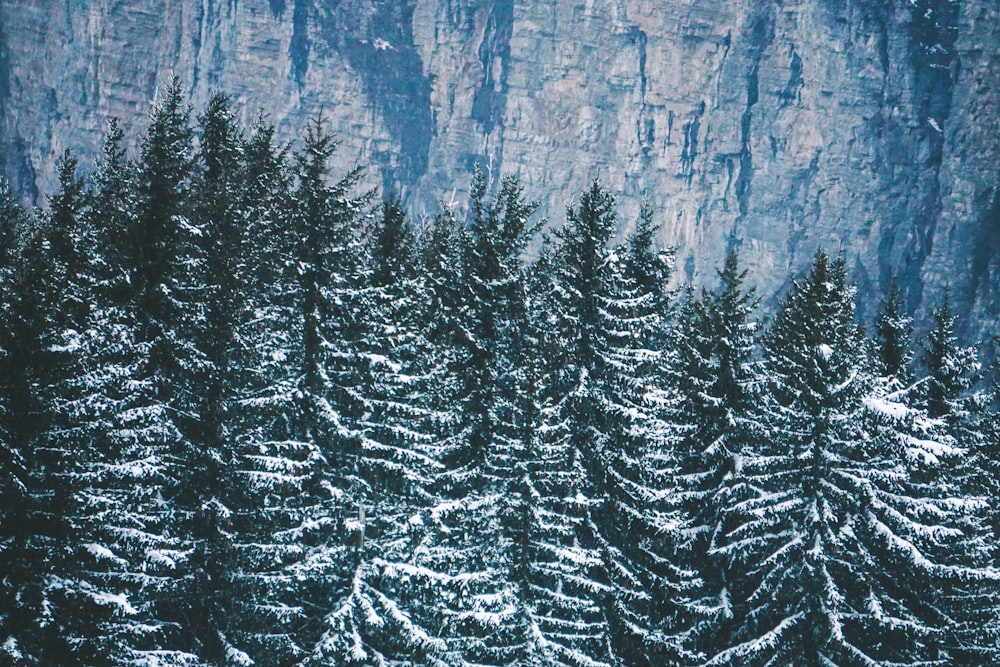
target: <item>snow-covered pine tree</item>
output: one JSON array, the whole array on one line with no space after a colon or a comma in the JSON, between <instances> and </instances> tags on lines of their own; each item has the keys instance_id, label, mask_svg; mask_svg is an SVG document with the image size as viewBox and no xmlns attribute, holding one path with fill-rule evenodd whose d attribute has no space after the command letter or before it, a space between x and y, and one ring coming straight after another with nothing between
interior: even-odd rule
<instances>
[{"instance_id":1,"label":"snow-covered pine tree","mask_svg":"<svg viewBox=\"0 0 1000 667\"><path fill-rule=\"evenodd\" d=\"M516 351L516 374L521 384L511 418L498 424L498 451L505 455L495 457L493 471L505 469L506 490L501 513L504 541L502 549L512 608L502 642L495 643L495 655L507 664L523 667L596 664L572 645L573 638L600 613L590 594L586 592L574 601L569 595L572 587L582 583L576 575L589 564L575 560L583 553L574 546L562 547L575 541L574 517L565 511L567 503L574 504L577 498L568 496L571 490L582 487L580 468L568 461L562 421L562 403L545 402L547 360L542 355L559 347L557 330L545 319L551 317L551 254L547 242L527 277L528 313ZM576 613L592 612L591 618L578 618ZM588 566L595 567L599 562L595 557Z\"/></svg>"},{"instance_id":2,"label":"snow-covered pine tree","mask_svg":"<svg viewBox=\"0 0 1000 667\"><path fill-rule=\"evenodd\" d=\"M911 402L937 422L938 430L951 436L960 453L949 461L950 465L922 472L921 479L950 489L954 497L963 497L968 505L977 507L974 526L971 517L955 525L966 533L975 533L981 541L953 539L945 553L955 562L976 569L994 561L996 549L991 526L996 524L995 480L991 468L995 459L992 423L995 418L989 411L989 396L974 388L981 375L977 349L961 345L956 334L957 317L951 309L950 292L946 289L939 304L932 312L933 326L921 343L920 361L927 374L910 396ZM952 621L947 633L957 661L990 663L1000 654L1000 622L996 619L1000 605L1000 586L986 585L970 577L971 581L948 581L948 610Z\"/></svg>"},{"instance_id":3,"label":"snow-covered pine tree","mask_svg":"<svg viewBox=\"0 0 1000 667\"><path fill-rule=\"evenodd\" d=\"M425 364L430 373L424 408L430 411L429 431L439 445L435 456L443 467L433 479L434 503L419 514L420 540L410 558L424 576L436 578L436 610L420 624L445 636L454 660L477 664L510 664L521 641L515 617L516 594L508 576L503 525L511 453L505 451L516 411L513 394L523 386L514 379L519 364L512 354L525 330L516 323L525 320L525 277L520 257L532 230L527 221L535 206L526 202L515 178L504 179L496 199L487 202L485 179L479 174L474 178L470 230L463 229L448 208L436 217L420 246L427 288L426 329L432 353Z\"/></svg>"},{"instance_id":4,"label":"snow-covered pine tree","mask_svg":"<svg viewBox=\"0 0 1000 667\"><path fill-rule=\"evenodd\" d=\"M0 254L3 296L0 317L0 395L5 492L0 529L0 566L3 570L0 604L0 635L3 639L4 654L23 664L65 660L72 652L47 612L46 591L53 559L59 555L59 539L68 535L67 524L58 511L58 501L66 501L61 475L67 463L63 454L39 442L51 424L51 412L40 390L55 359L44 347L52 331L52 306L58 295L52 292L54 272L48 225L42 219L23 210L5 182L0 185Z\"/></svg>"},{"instance_id":5,"label":"snow-covered pine tree","mask_svg":"<svg viewBox=\"0 0 1000 667\"><path fill-rule=\"evenodd\" d=\"M913 345L912 340L913 327L911 318L905 313L902 292L895 276L891 277L888 290L882 300L881 308L875 319L875 334L876 334L874 359L878 365L877 371L882 377L897 378L903 384L912 378Z\"/></svg>"},{"instance_id":6,"label":"snow-covered pine tree","mask_svg":"<svg viewBox=\"0 0 1000 667\"><path fill-rule=\"evenodd\" d=\"M253 269L246 264L248 252L244 214L244 138L226 95L218 93L211 97L197 124L198 146L190 176L189 213L183 225L187 242L181 244L183 263L179 268L171 267L171 281L174 287L176 339L185 347L185 360L172 381L177 425L191 444L184 461L183 476L173 503L185 512L184 534L191 539L194 550L188 560L183 595L188 605L186 621L201 659L210 664L224 664L232 648L229 636L240 633L239 601L235 600L232 579L236 572L232 515L243 500L243 489L236 475L237 440L244 423L236 404L245 394L252 343L240 335L252 316L243 284Z\"/></svg>"},{"instance_id":7,"label":"snow-covered pine tree","mask_svg":"<svg viewBox=\"0 0 1000 667\"><path fill-rule=\"evenodd\" d=\"M754 443L760 398L761 370L755 356L759 325L752 317L756 301L753 288L745 288L746 271L740 269L736 250L727 253L715 291L703 291L697 299L690 295L682 307L674 339L676 354L670 367L671 385L679 388L679 400L669 405L669 421L680 429L679 455L682 490L681 504L693 524L689 566L699 571L702 584L697 593L696 615L691 616L693 649L703 655L712 655L727 642L734 605L745 599L744 578L736 560L714 552L720 538L729 531L723 509L755 495L740 473L744 449Z\"/></svg>"},{"instance_id":8,"label":"snow-covered pine tree","mask_svg":"<svg viewBox=\"0 0 1000 667\"><path fill-rule=\"evenodd\" d=\"M961 400L975 382L979 367L975 348L959 346L955 330L957 318L952 311L949 291L945 290L941 303L931 312L934 325L921 344L922 350L920 360L927 373L924 392L924 405L929 415L934 418L958 419L962 410Z\"/></svg>"},{"instance_id":9,"label":"snow-covered pine tree","mask_svg":"<svg viewBox=\"0 0 1000 667\"><path fill-rule=\"evenodd\" d=\"M695 583L694 570L685 568L683 554L689 529L677 503L677 432L661 413L672 393L662 372L673 311L674 295L666 288L673 268L673 251L656 249L653 211L644 205L634 231L612 254L612 281L602 299L601 310L604 317L603 366L594 369L593 378L600 383L600 415L597 421L609 436L605 459L607 494L597 516L608 571L615 589L609 615L613 653L619 662L636 665L689 664L693 658L682 641L689 621L688 596Z\"/></svg>"},{"instance_id":10,"label":"snow-covered pine tree","mask_svg":"<svg viewBox=\"0 0 1000 667\"><path fill-rule=\"evenodd\" d=\"M745 608L735 608L735 634L731 645L713 656L707 664L920 664L949 659L945 641L949 624L959 619L947 617L949 581L989 580L991 573L955 564L940 551L942 538L961 541L962 533L954 523L965 508L947 495L915 487L899 441L871 426L869 411L893 412L872 393L858 325L854 322L853 289L847 286L843 258L832 260L819 250L805 280L794 282L765 341L769 388L766 439L746 455L742 469L749 482L761 490L759 496L726 507L734 526L715 551L743 560L753 586ZM919 446L942 455L950 450L948 441L927 439Z\"/></svg>"},{"instance_id":11,"label":"snow-covered pine tree","mask_svg":"<svg viewBox=\"0 0 1000 667\"><path fill-rule=\"evenodd\" d=\"M194 165L190 108L179 79L175 76L151 112L149 125L143 138L137 168L137 222L126 231L130 279L145 340L154 342L154 367L150 368L166 398L174 399L173 374L180 372L178 365L185 363L184 355L176 354L183 342L177 339L177 328L182 318L180 297L175 280L186 276L185 255L190 237L198 232L189 223L190 185Z\"/></svg>"},{"instance_id":12,"label":"snow-covered pine tree","mask_svg":"<svg viewBox=\"0 0 1000 667\"><path fill-rule=\"evenodd\" d=\"M303 557L304 549L324 542L334 533L336 518L332 498L340 493L325 479L329 472L318 442L297 439L297 389L302 372L302 321L297 310L298 284L296 253L300 236L285 225L291 206L292 177L286 150L274 145L274 127L259 118L243 146L241 166L242 180L235 210L245 226L239 278L246 314L235 322L235 335L243 354L241 386L245 394L233 393L231 408L240 416L229 423L229 445L233 450L230 474L234 487L224 526L231 547L231 570L228 575L234 619L226 634L227 658L232 664L282 665L301 661L309 651L311 638L297 635L303 624L313 623L322 610L303 606L295 588L303 583L290 571Z\"/></svg>"},{"instance_id":13,"label":"snow-covered pine tree","mask_svg":"<svg viewBox=\"0 0 1000 667\"><path fill-rule=\"evenodd\" d=\"M921 619L909 625L878 617L873 625L882 637L882 648L888 653L932 656L952 664L991 664L998 656L996 611L1000 606L998 572L989 569L991 542L982 518L989 513L986 487L976 483L978 476L977 446L984 434L984 423L968 412L962 422L967 427L975 422L975 435L958 436L947 420L931 418L921 404L921 384L901 384L899 377L881 376L873 379L868 395L864 397L866 434L898 466L880 479L873 476L872 482L897 503L879 518L907 542L897 541L884 553L886 588L891 589L898 609L907 610L912 618ZM920 621L934 630L908 634ZM915 552L926 560L913 559ZM884 612L885 605L875 608Z\"/></svg>"},{"instance_id":14,"label":"snow-covered pine tree","mask_svg":"<svg viewBox=\"0 0 1000 667\"><path fill-rule=\"evenodd\" d=\"M205 504L189 476L212 457L211 448L201 441L202 381L210 364L198 343L206 324L206 284L207 254L202 247L208 230L195 219L196 209L194 183L198 175L190 107L178 78L174 77L153 109L137 163L138 199L138 223L132 242L131 254L138 262L131 269L141 327L140 340L151 345L146 373L168 410L165 416L172 422L171 426L179 435L168 454L176 476L167 491L174 524L166 527L170 534L186 538L194 549L204 544L198 525L200 518L217 510L214 503ZM211 574L203 566L204 558L188 558L179 572L178 587L159 603L164 614L182 628L184 649L213 661L222 654L217 630L204 620L206 604L213 603L203 593Z\"/></svg>"},{"instance_id":15,"label":"snow-covered pine tree","mask_svg":"<svg viewBox=\"0 0 1000 667\"><path fill-rule=\"evenodd\" d=\"M974 484L975 492L983 497L988 504L984 522L987 542L992 545L990 558L992 567L1000 569L1000 385L995 384L991 393L991 400L982 416L982 433L973 450L974 456L973 464L975 473Z\"/></svg>"},{"instance_id":16,"label":"snow-covered pine tree","mask_svg":"<svg viewBox=\"0 0 1000 667\"><path fill-rule=\"evenodd\" d=\"M78 253L93 249L72 287L86 287L87 315L63 346L77 355L74 371L59 387L58 415L64 427L60 435L71 440L79 458L79 479L74 482L75 503L65 511L73 526L71 567L64 567L53 580L54 586L75 597L77 605L63 627L83 663L191 665L197 658L179 648L183 643L178 622L165 620L170 614L162 604L176 594L176 581L189 549L175 534L178 522L167 499L177 477L175 454L180 440L167 407L159 397L156 378L149 373L153 343L146 340L134 309L138 299L132 280L139 251L132 244L137 238L136 172L126 159L121 128L112 121L83 219L86 233L76 240Z\"/></svg>"},{"instance_id":17,"label":"snow-covered pine tree","mask_svg":"<svg viewBox=\"0 0 1000 667\"><path fill-rule=\"evenodd\" d=\"M359 480L365 481L358 495L358 557L350 594L341 599L326 620L327 628L310 661L316 664L405 664L406 660L429 665L444 665L445 642L436 636L439 630L437 594L444 577L423 565L423 545L428 533L424 520L437 501L432 488L440 465L430 427L434 417L426 397L433 378L430 349L419 325L425 315L426 290L417 270L417 242L398 198L391 197L384 202L370 245L365 334L359 345L359 359L365 370L363 393L369 410L357 422L360 438Z\"/></svg>"},{"instance_id":18,"label":"snow-covered pine tree","mask_svg":"<svg viewBox=\"0 0 1000 667\"><path fill-rule=\"evenodd\" d=\"M443 413L437 434L447 450L457 440L448 436L460 430L461 415L455 398L461 390L461 374L458 370L460 362L460 344L464 337L462 320L468 296L466 262L470 240L468 230L458 221L451 207L443 207L422 232L418 240L419 268L426 282L429 303L421 323L442 371L433 387L432 404Z\"/></svg>"},{"instance_id":19,"label":"snow-covered pine tree","mask_svg":"<svg viewBox=\"0 0 1000 667\"><path fill-rule=\"evenodd\" d=\"M472 238L468 230L458 221L452 208L443 206L418 239L419 268L426 288L426 307L419 326L425 333L431 355L426 361L431 375L424 401L432 416L427 429L434 439L439 469L433 481L434 506L420 516L422 534L417 553L421 566L439 577L433 599L427 601L426 608L430 613L421 623L424 627L437 628L437 634L446 640L452 661L462 664L476 654L483 656L487 653L479 624L463 622L466 610L476 605L481 593L494 591L497 572L488 570L472 543L466 545L466 539L479 533L474 524L478 508L469 502L475 492L483 493L484 461L469 458L470 416L464 412L468 389L464 371L468 362L471 328L469 255ZM504 601L498 596L495 604L502 605Z\"/></svg>"},{"instance_id":20,"label":"snow-covered pine tree","mask_svg":"<svg viewBox=\"0 0 1000 667\"><path fill-rule=\"evenodd\" d=\"M536 485L541 495L538 502L542 522L539 531L535 569L541 576L535 583L535 603L540 640L553 665L608 664L611 658L610 633L606 618L606 601L612 590L604 565L594 514L603 492L603 453L597 449L605 443L594 441L593 424L586 423L594 404L592 372L597 360L595 348L602 328L598 299L611 280L611 251L608 247L616 226L613 198L596 182L581 197L577 208L568 208L565 226L555 234L554 245L542 255L538 320L545 324L543 348L544 382L542 391L546 420L541 447L543 459L550 463L541 471Z\"/></svg>"},{"instance_id":21,"label":"snow-covered pine tree","mask_svg":"<svg viewBox=\"0 0 1000 667\"><path fill-rule=\"evenodd\" d=\"M651 249L652 229L645 218L628 249L616 249L610 244L617 225L613 198L595 181L581 198L578 206L568 209L566 225L556 233L558 245L542 257L542 309L535 317L544 324L544 396L546 423L538 450L547 464L533 484L539 495L536 512L540 520L535 554L533 592L538 641L551 664L594 665L620 660L633 665L677 658L666 628L681 574L671 556L680 519L656 507L666 480L655 478L656 472L670 469L668 452L655 439L662 424L654 420L646 398L652 389L642 377L655 366L657 354L651 347L662 328L666 263Z\"/></svg>"},{"instance_id":22,"label":"snow-covered pine tree","mask_svg":"<svg viewBox=\"0 0 1000 667\"><path fill-rule=\"evenodd\" d=\"M467 248L467 302L461 373L465 383L459 399L465 423L461 449L446 459L446 478L465 506L451 515L451 534L465 536L458 545L467 563L456 563L458 572L479 572L483 578L458 598L465 603L457 609L456 619L465 658L473 663L510 664L532 658L525 646L532 643L525 607L519 593L525 582L514 581L510 549L519 532L524 488L518 475L523 466L522 437L538 425L528 374L532 332L527 299L527 273L520 258L538 227L530 219L538 205L527 200L517 177L503 176L494 197L489 197L486 175L478 169L473 176L470 203L470 243Z\"/></svg>"},{"instance_id":23,"label":"snow-covered pine tree","mask_svg":"<svg viewBox=\"0 0 1000 667\"><path fill-rule=\"evenodd\" d=\"M364 407L356 392L359 375L356 339L360 318L362 252L355 232L371 196L353 194L361 172L356 169L331 184L328 161L336 145L316 118L306 130L304 147L297 153L293 187L287 197L276 193L273 200L280 208L252 212L259 257L267 259L262 274L271 278L262 299L254 304L258 369L251 394L241 404L252 413L255 427L242 447L240 476L245 478L251 501L238 520L246 526L242 541L255 534L256 540L235 545L241 560L240 584L250 587L252 620L245 640L252 649L238 654L243 659L252 656L268 665L304 660L324 632L324 617L351 593L352 574L357 567L359 528L355 495L362 490L357 468L359 435L356 422ZM260 189L273 173L274 163L281 159L270 146L270 130L251 140L253 187Z\"/></svg>"},{"instance_id":24,"label":"snow-covered pine tree","mask_svg":"<svg viewBox=\"0 0 1000 667\"><path fill-rule=\"evenodd\" d=\"M79 359L78 331L88 310L87 287L81 273L88 248L83 231L83 182L77 175L77 162L68 151L58 161L60 191L50 199L49 212L20 220L18 252L5 318L7 347L12 354L4 371L11 374L8 387L16 393L8 398L11 440L20 443L27 481L24 505L20 509L24 533L16 558L25 560L11 571L31 572L20 592L25 624L35 642L35 660L59 663L82 659L73 622L81 617L75 608L79 600L64 576L75 568L72 522L83 456L72 432L73 422L62 418L62 406L73 399L74 391L66 382L75 374Z\"/></svg>"},{"instance_id":25,"label":"snow-covered pine tree","mask_svg":"<svg viewBox=\"0 0 1000 667\"><path fill-rule=\"evenodd\" d=\"M47 361L36 385L40 407L46 412L45 423L32 446L34 453L45 452L44 477L37 480L52 504L48 511L62 525L65 532L57 537L62 546L43 555L49 571L44 592L45 624L57 628L58 639L47 641L45 660L86 662L100 659L87 630L96 600L87 590L78 588L81 545L74 525L81 489L86 483L86 464L90 454L71 409L83 393L77 381L84 361L80 336L86 324L95 291L89 261L96 251L95 237L84 214L84 182L77 174L77 162L67 150L58 162L60 190L49 199L49 210L40 233L44 238L41 247L31 249L47 257L45 270L35 277L33 300L42 308L44 322L39 343ZM61 644L65 646L66 653L57 653Z\"/></svg>"}]
</instances>

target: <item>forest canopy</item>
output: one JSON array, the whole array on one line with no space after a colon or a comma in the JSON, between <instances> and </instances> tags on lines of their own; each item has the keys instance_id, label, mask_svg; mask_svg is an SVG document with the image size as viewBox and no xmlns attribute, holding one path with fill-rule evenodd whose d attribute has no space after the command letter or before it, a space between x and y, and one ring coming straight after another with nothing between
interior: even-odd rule
<instances>
[{"instance_id":1,"label":"forest canopy","mask_svg":"<svg viewBox=\"0 0 1000 667\"><path fill-rule=\"evenodd\" d=\"M843 258L820 250L765 323L734 246L709 289L671 288L674 254L656 245L656 219L645 207L622 240L614 197L596 179L567 209L564 223L545 235L517 178L473 176L467 216L447 206L417 230L398 198L360 190L361 171L330 173L336 142L317 117L295 147L279 145L266 121L243 127L224 93L195 116L176 80L154 107L137 155L128 154L120 125L111 121L97 168L84 177L68 151L58 163L59 187L44 211L25 210L5 185L0 197L0 661L28 665L780 665L967 665L1000 663L1000 503L996 390L985 385L975 349L960 344L947 292L942 293L929 334L916 341L898 286L890 285L871 323L861 323ZM526 249L540 237L540 251L528 261Z\"/></svg>"}]
</instances>

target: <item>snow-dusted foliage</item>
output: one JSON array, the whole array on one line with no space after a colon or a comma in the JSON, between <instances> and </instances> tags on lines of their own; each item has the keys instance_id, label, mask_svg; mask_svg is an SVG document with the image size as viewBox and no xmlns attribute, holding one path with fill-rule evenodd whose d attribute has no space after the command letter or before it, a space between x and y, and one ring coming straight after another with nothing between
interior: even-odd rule
<instances>
[{"instance_id":1,"label":"snow-dusted foliage","mask_svg":"<svg viewBox=\"0 0 1000 667\"><path fill-rule=\"evenodd\" d=\"M113 228L134 231L136 202L131 196L135 173L123 159L120 131L112 125L92 191L85 206L65 207L71 184L66 180L53 214L61 214L60 233L71 235L76 257L60 252L63 268L58 294L57 326L42 348L57 356L60 372L50 371L42 391L48 406L48 426L41 439L49 450L71 452L72 468L63 467L65 489L73 495L61 502L68 522L63 558L54 560L45 587L46 606L40 623L59 628L68 645L60 656L58 645L47 647L42 661L125 664L154 660L162 664L191 664L197 659L183 648L182 628L172 622L169 601L177 595L192 547L178 532L178 507L169 501L180 474L182 436L175 427L168 404L159 397L154 355L157 341L144 339L145 331L133 311L136 296L128 279L130 269L125 252L96 253L96 249L109 246L129 251L128 237L111 240L107 235Z\"/></svg>"},{"instance_id":2,"label":"snow-dusted foliage","mask_svg":"<svg viewBox=\"0 0 1000 667\"><path fill-rule=\"evenodd\" d=\"M260 127L252 139L249 172L251 187L277 208L247 209L256 231L261 293L248 304L254 314L240 334L252 340L256 355L246 395L239 400L239 409L252 416L240 437L236 477L247 499L232 521L239 529L232 549L240 568L235 574L249 621L238 628L245 650L260 664L284 664L305 659L324 632L323 616L351 592L360 527L353 517L359 492L356 460L358 433L352 417L359 414L352 369L357 357L352 328L357 323L360 261L351 231L365 211L368 196L352 194L359 175L355 172L331 183L327 163L335 145L318 120L307 130L303 151L297 154L294 185L285 190L282 155L274 151L269 128Z\"/></svg>"},{"instance_id":3,"label":"snow-dusted foliage","mask_svg":"<svg viewBox=\"0 0 1000 667\"><path fill-rule=\"evenodd\" d=\"M429 304L426 285L417 269L416 240L398 200L385 201L370 242L363 320L358 362L364 373L361 388L366 409L356 422L359 433L359 487L356 492L356 562L350 589L326 618L324 634L309 661L313 664L404 664L408 660L445 666L446 643L440 636L440 620L434 597L448 580L447 575L434 569L431 556L435 531L431 510L437 505L432 486L441 467L438 441L433 435L433 425L440 417L429 398L436 376L430 346L420 326Z\"/></svg>"},{"instance_id":4,"label":"snow-dusted foliage","mask_svg":"<svg viewBox=\"0 0 1000 667\"><path fill-rule=\"evenodd\" d=\"M928 419L916 416L871 378L864 356L860 330L853 317L853 298L841 259L830 260L821 250L804 281L794 283L766 339L768 386L764 420L766 438L754 444L742 462L742 473L758 492L754 497L734 502L724 509L734 524L715 551L742 562L750 582L745 599L735 600L737 626L729 646L715 654L706 664L921 664L959 659L955 632L962 622L945 591L995 582L995 572L969 566L941 551L942 543L961 544L963 553L977 544L965 529L976 500L956 498L945 486L922 484L919 465L944 466L959 453L946 435L934 432ZM883 428L886 422L909 427L911 432Z\"/></svg>"},{"instance_id":5,"label":"snow-dusted foliage","mask_svg":"<svg viewBox=\"0 0 1000 667\"><path fill-rule=\"evenodd\" d=\"M729 253L719 274L719 284L714 292L704 291L696 298L691 293L682 304L672 341L676 354L669 359L670 382L678 389L673 401L666 401L667 419L679 433L677 444L682 489L677 500L691 519L690 566L699 569L702 580L691 612L693 651L709 656L726 644L733 629L733 603L746 595L742 585L748 581L737 555L716 551L734 525L724 508L755 496L757 492L743 475L742 463L751 445L760 437L759 414L763 374L755 355L760 326L753 318L754 291L744 287L745 271L740 271L736 251Z\"/></svg>"},{"instance_id":6,"label":"snow-dusted foliage","mask_svg":"<svg viewBox=\"0 0 1000 667\"><path fill-rule=\"evenodd\" d=\"M415 227L392 195L377 209L359 187L361 170L333 175L329 166L336 143L316 118L298 148L277 146L264 118L245 130L225 94L215 94L195 118L176 80L157 97L134 162L114 121L95 173L82 179L70 153L60 159L58 191L41 211L27 211L0 185L0 665L309 665L589 667L683 665L987 665L1000 661L998 416L972 348L961 346L947 296L942 300L914 365L912 325L899 288L891 285L868 341L856 315L843 261L818 253L766 329L755 318L756 299L732 253L714 291L669 290L673 254L656 248L652 210L644 207L630 236L618 241L614 199L595 181L530 262L526 258L539 222L517 179L474 174L467 215L453 205Z\"/></svg>"},{"instance_id":7,"label":"snow-dusted foliage","mask_svg":"<svg viewBox=\"0 0 1000 667\"><path fill-rule=\"evenodd\" d=\"M566 226L557 233L558 241L544 267L549 293L540 318L550 331L545 354L550 363L545 395L555 418L545 436L563 464L549 473L561 482L548 510L559 531L552 535L551 554L560 558L550 566L551 641L598 663L613 661L618 655L630 664L658 664L681 659L682 649L669 629L693 575L681 569L675 560L685 522L664 500L671 492L670 427L656 419L655 379L663 336L669 260L653 252L651 219L644 215L630 243L617 249L610 242L616 226L613 198L595 181L580 199L579 207L568 209ZM575 632L564 631L575 624L582 624Z\"/></svg>"}]
</instances>

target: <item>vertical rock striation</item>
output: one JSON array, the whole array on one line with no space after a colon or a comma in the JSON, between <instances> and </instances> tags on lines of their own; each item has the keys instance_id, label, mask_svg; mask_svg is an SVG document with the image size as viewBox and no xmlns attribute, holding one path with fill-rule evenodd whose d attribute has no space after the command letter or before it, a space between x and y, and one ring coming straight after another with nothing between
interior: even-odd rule
<instances>
[{"instance_id":1,"label":"vertical rock striation","mask_svg":"<svg viewBox=\"0 0 1000 667\"><path fill-rule=\"evenodd\" d=\"M176 72L190 89L196 108L218 87L231 93L249 117L263 109L290 140L310 115L325 112L341 142L338 160L370 164L369 184L400 191L415 214L434 212L439 199L463 201L469 173L477 161L496 179L502 171L517 171L549 217L558 221L568 200L597 174L620 197L627 220L645 197L659 214L664 242L678 245L683 279L710 281L727 248L738 244L764 295L777 293L820 245L845 251L862 291L875 292L897 271L904 280L911 309L927 308L948 283L962 309L978 316L970 336L983 334L1000 319L1000 8L990 0L744 0L723 3L698 0L576 0L568 3L513 0L199 0L3 1L0 5L0 168L17 189L34 200L54 186L53 157L68 146L85 155L97 150L107 117L117 116L137 128L159 86Z\"/></svg>"}]
</instances>

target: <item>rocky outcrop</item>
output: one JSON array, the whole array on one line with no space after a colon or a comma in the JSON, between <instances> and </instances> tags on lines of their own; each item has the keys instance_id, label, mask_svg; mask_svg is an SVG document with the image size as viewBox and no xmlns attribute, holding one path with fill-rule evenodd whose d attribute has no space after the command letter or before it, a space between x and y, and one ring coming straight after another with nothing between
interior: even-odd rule
<instances>
[{"instance_id":1,"label":"rocky outcrop","mask_svg":"<svg viewBox=\"0 0 1000 667\"><path fill-rule=\"evenodd\" d=\"M16 187L33 198L53 187L52 157L65 147L92 154L112 114L138 128L158 87L175 72L188 85L197 108L217 87L230 92L249 118L262 108L290 139L309 117L324 111L341 141L338 160L368 163L370 184L401 191L414 213L433 213L440 199L463 201L472 165L483 163L494 179L505 171L516 171L549 218L559 220L566 203L596 174L619 195L626 227L645 197L658 213L664 241L678 246L679 279L710 280L726 248L737 244L764 296L771 299L819 246L844 249L862 291L873 293L898 271L914 309L934 303L948 284L961 308L978 316L973 334L982 334L1000 320L1000 5L990 0L739 0L579 0L567 3L514 0L196 0L95 0L91 2L6 0L0 6L0 167Z\"/></svg>"}]
</instances>

